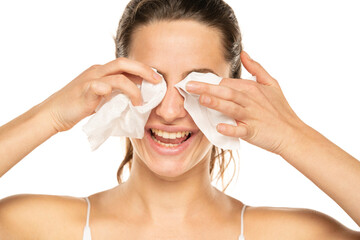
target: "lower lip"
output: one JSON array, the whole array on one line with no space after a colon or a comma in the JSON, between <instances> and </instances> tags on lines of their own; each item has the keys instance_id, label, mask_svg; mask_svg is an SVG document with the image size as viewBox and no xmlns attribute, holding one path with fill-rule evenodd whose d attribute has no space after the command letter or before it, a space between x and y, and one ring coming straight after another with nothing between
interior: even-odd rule
<instances>
[{"instance_id":1,"label":"lower lip","mask_svg":"<svg viewBox=\"0 0 360 240\"><path fill-rule=\"evenodd\" d=\"M147 143L148 141L150 145L158 154L165 155L175 155L179 154L184 151L185 151L188 146L192 143L196 133L191 133L191 135L189 139L188 139L184 142L176 146L172 147L167 147L162 145L158 143L153 140L151 135L150 130L145 131L145 133L147 139Z\"/></svg>"}]
</instances>

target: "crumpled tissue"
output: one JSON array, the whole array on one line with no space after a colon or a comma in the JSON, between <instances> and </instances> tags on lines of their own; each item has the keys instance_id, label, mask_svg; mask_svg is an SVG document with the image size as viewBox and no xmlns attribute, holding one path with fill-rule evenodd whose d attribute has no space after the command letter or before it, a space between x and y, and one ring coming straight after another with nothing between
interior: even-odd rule
<instances>
[{"instance_id":1,"label":"crumpled tissue","mask_svg":"<svg viewBox=\"0 0 360 240\"><path fill-rule=\"evenodd\" d=\"M143 80L141 86L137 85L140 89L143 101L143 105L139 106L134 106L131 102L130 98L119 90L113 91L109 101L102 100L95 111L96 112L83 127L83 131L87 134L92 150L95 150L111 136L124 136L134 138L143 138L144 134L144 127L148 119L152 109L156 107L162 100L165 95L167 89L165 80L163 79L159 84L153 84L147 81Z\"/></svg>"},{"instance_id":2,"label":"crumpled tissue","mask_svg":"<svg viewBox=\"0 0 360 240\"><path fill-rule=\"evenodd\" d=\"M235 120L220 112L210 108L204 106L199 103L199 95L190 93L186 89L186 84L190 81L195 81L207 83L215 85L219 85L222 79L222 78L212 73L205 73L191 72L186 78L175 85L179 92L184 98L184 107L190 115L198 127L210 142L216 146L223 149L229 149L234 150L239 148L240 144L240 139L238 138L226 136L220 133L216 130L216 126L220 123L225 123L230 125L237 126L236 122Z\"/></svg>"},{"instance_id":3,"label":"crumpled tissue","mask_svg":"<svg viewBox=\"0 0 360 240\"><path fill-rule=\"evenodd\" d=\"M145 80L143 80L141 85L137 85L140 89L143 100L143 105L139 106L133 106L129 98L118 90L114 91L108 101L103 100L96 109L96 112L83 127L83 131L87 134L92 150L95 150L111 136L122 136L141 139L144 135L144 128L151 112L156 106L160 104L166 93L167 87L164 78L159 84L153 84ZM198 81L218 85L223 78L211 73L202 73L192 72L184 79L175 85L180 94L184 97L184 107L192 118L198 127L209 141L216 146L223 149L229 149L234 150L239 148L240 144L240 139L223 135L216 131L216 126L220 123L225 123L236 126L235 120L215 110L200 105L199 100L199 95L190 93L186 91L185 87L188 81Z\"/></svg>"}]
</instances>

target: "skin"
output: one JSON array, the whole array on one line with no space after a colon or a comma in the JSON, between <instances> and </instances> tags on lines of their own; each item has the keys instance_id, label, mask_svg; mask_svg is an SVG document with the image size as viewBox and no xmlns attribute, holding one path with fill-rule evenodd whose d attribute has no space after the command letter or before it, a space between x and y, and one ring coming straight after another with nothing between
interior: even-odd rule
<instances>
[{"instance_id":1,"label":"skin","mask_svg":"<svg viewBox=\"0 0 360 240\"><path fill-rule=\"evenodd\" d=\"M32 109L0 128L0 176L7 171L40 144L58 132L69 130L82 119L92 114L103 96L107 98L113 89L119 89L125 92L136 106L141 104L140 93L135 84L144 79L151 82L159 81L150 67L158 69L167 80L168 90L164 99L151 113L146 127L160 125L182 126L196 131L197 127L183 107L183 99L173 85L180 81L194 68L207 68L224 78L219 86L196 83L187 86L188 90L201 95L200 103L233 117L238 122L238 126L218 125L218 131L226 135L235 136L281 156L311 180L338 203L356 222L360 225L359 201L360 166L359 162L301 121L288 104L277 81L243 51L240 56L244 67L252 74L257 77L257 81L229 78L229 66L223 56L219 32L194 21L155 22L142 27L134 34L129 58L119 58L106 64L93 66L85 71L66 86ZM237 239L240 233L240 214L243 204L219 191L211 185L209 173L209 153L211 145L200 131L191 147L182 153L171 157L158 155L151 150L145 139L131 139L134 147L134 158L130 177L126 182L108 190L90 196L91 206L90 224L93 239L150 239L206 239ZM81 239L86 217L86 203L84 199L60 196L32 195L23 194L8 197L0 201L0 239ZM247 207L244 218L245 234L246 239L295 239L359 239L359 232L351 231L329 216L312 210L257 207ZM209 96L210 102L204 100Z\"/></svg>"},{"instance_id":2,"label":"skin","mask_svg":"<svg viewBox=\"0 0 360 240\"><path fill-rule=\"evenodd\" d=\"M209 170L210 152L212 145L200 131L195 137L192 146L180 154L173 156L159 155L150 147L146 138L140 139L131 139L135 152L133 160L134 164L130 178L126 183L126 194L132 202L140 198L136 207L142 209L154 222L162 224L169 220L169 210L172 214L171 221L178 221L183 222L196 211L204 212L209 211L214 205L213 200L217 193L211 185ZM229 66L223 59L222 48L218 32L214 30L210 31L196 22L174 22L170 24L167 21L141 28L133 36L133 40L129 58L134 60L141 61L163 73L167 83L168 90L162 102L151 113L145 128L152 126L181 126L194 132L199 130L184 108L184 99L176 89L174 85L183 79L186 73L194 69L209 68L220 76L229 76ZM213 41L203 41L204 37L213 39ZM183 28L183 33L177 30ZM155 32L155 36L148 38ZM172 62L168 60L171 55Z\"/></svg>"}]
</instances>

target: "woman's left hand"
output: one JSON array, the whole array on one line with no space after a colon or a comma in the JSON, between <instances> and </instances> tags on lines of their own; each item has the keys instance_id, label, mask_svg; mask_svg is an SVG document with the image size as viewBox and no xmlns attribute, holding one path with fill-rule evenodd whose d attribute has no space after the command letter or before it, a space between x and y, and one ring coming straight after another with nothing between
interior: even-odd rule
<instances>
[{"instance_id":1,"label":"woman's left hand","mask_svg":"<svg viewBox=\"0 0 360 240\"><path fill-rule=\"evenodd\" d=\"M278 82L268 74L264 68L258 63L250 58L248 54L243 51L240 56L243 64L247 71L256 77L256 81L241 79L224 78L219 85L215 85L197 82L189 82L186 87L188 91L200 95L200 103L205 106L221 112L231 117L236 120L237 126L233 126L226 124L218 124L217 130L224 135L240 138L252 144L272 152L280 155L287 148L287 144L290 144L292 137L306 125L300 119L291 108L284 96Z\"/></svg>"}]
</instances>

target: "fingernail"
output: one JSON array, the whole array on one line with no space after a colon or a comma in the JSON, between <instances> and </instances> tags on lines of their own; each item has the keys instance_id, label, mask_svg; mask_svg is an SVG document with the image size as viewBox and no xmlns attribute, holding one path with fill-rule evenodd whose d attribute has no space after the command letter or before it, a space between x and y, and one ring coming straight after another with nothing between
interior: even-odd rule
<instances>
[{"instance_id":1,"label":"fingernail","mask_svg":"<svg viewBox=\"0 0 360 240\"><path fill-rule=\"evenodd\" d=\"M195 91L199 89L199 85L191 82L188 82L186 85L186 90L191 91Z\"/></svg>"},{"instance_id":2,"label":"fingernail","mask_svg":"<svg viewBox=\"0 0 360 240\"><path fill-rule=\"evenodd\" d=\"M162 77L158 74L157 73L153 73L153 76L156 81L157 82L161 82L162 81Z\"/></svg>"}]
</instances>

